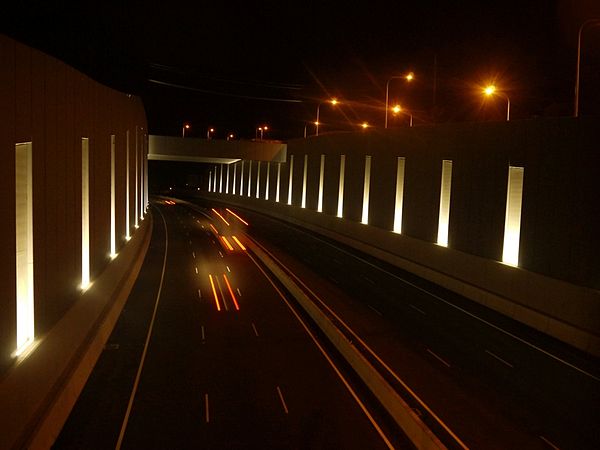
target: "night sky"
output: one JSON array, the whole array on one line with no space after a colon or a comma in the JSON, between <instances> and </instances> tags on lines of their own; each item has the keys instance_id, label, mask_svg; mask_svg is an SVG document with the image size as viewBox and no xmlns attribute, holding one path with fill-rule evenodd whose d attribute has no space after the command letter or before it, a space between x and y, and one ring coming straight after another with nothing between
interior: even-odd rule
<instances>
[{"instance_id":1,"label":"night sky","mask_svg":"<svg viewBox=\"0 0 600 450\"><path fill-rule=\"evenodd\" d=\"M184 121L191 124L190 136L205 136L208 127L216 128L219 139L232 132L238 138L254 138L256 127L265 123L271 128L265 137L279 139L301 137L307 122L314 122L317 103L334 95L343 103L338 107L321 107L322 132L353 130L364 121L383 127L386 81L392 76L414 71L415 82L392 81L389 98L412 111L416 125L460 121L503 120L507 106L501 98L483 100L479 87L491 80L511 98L511 120L572 115L577 33L578 26L585 18L600 17L600 1L526 0L515 2L474 2L396 1L346 2L345 6L332 2L162 2L162 6L150 6L148 2L84 3L72 9L25 2L2 15L2 32L53 55L106 84L143 97L151 134L179 135ZM582 114L600 114L600 26L584 34L581 95ZM406 120L393 119L390 126L406 126ZM308 125L308 134L314 133L314 125Z\"/></svg>"}]
</instances>

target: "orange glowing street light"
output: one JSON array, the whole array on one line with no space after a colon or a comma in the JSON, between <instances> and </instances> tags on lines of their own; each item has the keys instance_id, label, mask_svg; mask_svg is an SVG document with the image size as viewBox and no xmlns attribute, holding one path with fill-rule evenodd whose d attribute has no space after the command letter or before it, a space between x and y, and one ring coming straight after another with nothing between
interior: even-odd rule
<instances>
[{"instance_id":1,"label":"orange glowing street light","mask_svg":"<svg viewBox=\"0 0 600 450\"><path fill-rule=\"evenodd\" d=\"M364 130L368 128L369 126L370 125L366 122L363 122L361 125L361 126L363 129Z\"/></svg>"},{"instance_id":2,"label":"orange glowing street light","mask_svg":"<svg viewBox=\"0 0 600 450\"><path fill-rule=\"evenodd\" d=\"M189 127L191 127L189 123L184 123L183 127L182 128L182 135L183 139L185 136L185 131L189 129L191 128Z\"/></svg>"},{"instance_id":3,"label":"orange glowing street light","mask_svg":"<svg viewBox=\"0 0 600 450\"><path fill-rule=\"evenodd\" d=\"M330 103L334 106L338 105L340 102L335 98L333 98L329 100L318 104L316 112L316 119L315 123L316 129L316 134L314 135L318 136L319 132L319 127L320 123L319 122L320 110L320 106L325 103Z\"/></svg>"},{"instance_id":4,"label":"orange glowing street light","mask_svg":"<svg viewBox=\"0 0 600 450\"><path fill-rule=\"evenodd\" d=\"M259 127L255 130L255 139L258 139L258 133L260 130L260 140L263 140L263 133L269 129L268 126L264 125Z\"/></svg>"},{"instance_id":5,"label":"orange glowing street light","mask_svg":"<svg viewBox=\"0 0 600 450\"><path fill-rule=\"evenodd\" d=\"M392 80L397 79L403 79L409 82L413 81L415 77L413 72L410 72L405 75L397 76L393 76L389 78L386 84L386 88L385 109L385 124L384 128L388 128L388 119L389 97L389 85Z\"/></svg>"},{"instance_id":6,"label":"orange glowing street light","mask_svg":"<svg viewBox=\"0 0 600 450\"><path fill-rule=\"evenodd\" d=\"M409 116L410 120L409 125L411 128L413 125L413 117L412 113L404 111L402 107L398 104L391 108L391 109L394 115L397 115L401 113L405 115Z\"/></svg>"},{"instance_id":7,"label":"orange glowing street light","mask_svg":"<svg viewBox=\"0 0 600 450\"><path fill-rule=\"evenodd\" d=\"M207 140L210 140L211 136L212 135L210 134L215 132L215 129L213 128L209 128L207 131Z\"/></svg>"},{"instance_id":8,"label":"orange glowing street light","mask_svg":"<svg viewBox=\"0 0 600 450\"><path fill-rule=\"evenodd\" d=\"M483 89L483 93L486 97L490 97L494 95L498 95L504 98L507 102L507 108L506 121L510 121L510 100L508 96L504 93L502 92L498 92L496 86L491 84L490 84Z\"/></svg>"}]
</instances>

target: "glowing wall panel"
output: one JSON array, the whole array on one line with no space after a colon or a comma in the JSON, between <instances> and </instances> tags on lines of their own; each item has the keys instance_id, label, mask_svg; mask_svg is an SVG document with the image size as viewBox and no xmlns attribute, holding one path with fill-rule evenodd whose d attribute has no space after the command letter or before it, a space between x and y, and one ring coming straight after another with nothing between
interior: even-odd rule
<instances>
[{"instance_id":1,"label":"glowing wall panel","mask_svg":"<svg viewBox=\"0 0 600 450\"><path fill-rule=\"evenodd\" d=\"M267 162L266 177L265 199L265 200L269 200L269 190L270 172L270 162Z\"/></svg>"},{"instance_id":2,"label":"glowing wall panel","mask_svg":"<svg viewBox=\"0 0 600 450\"><path fill-rule=\"evenodd\" d=\"M507 264L518 266L519 262L519 249L520 239L521 217L523 187L524 175L524 167L509 166L508 177L505 224L504 235L503 254L502 261Z\"/></svg>"},{"instance_id":3,"label":"glowing wall panel","mask_svg":"<svg viewBox=\"0 0 600 450\"><path fill-rule=\"evenodd\" d=\"M134 227L137 228L139 227L138 222L138 178L139 154L138 133L138 129L136 125L135 148L135 179L134 177L135 182L134 201ZM112 136L111 139L113 143L110 145L114 148L114 136ZM114 172L113 177L114 179Z\"/></svg>"},{"instance_id":4,"label":"glowing wall panel","mask_svg":"<svg viewBox=\"0 0 600 450\"><path fill-rule=\"evenodd\" d=\"M320 165L319 185L318 198L318 202L317 211L322 213L323 209L323 200L324 178L325 154L321 154Z\"/></svg>"},{"instance_id":5,"label":"glowing wall panel","mask_svg":"<svg viewBox=\"0 0 600 450\"><path fill-rule=\"evenodd\" d=\"M82 227L81 242L81 254L82 258L81 265L81 288L86 289L90 283L90 247L89 224L89 138L82 138L81 143L82 147L81 160L81 222Z\"/></svg>"},{"instance_id":6,"label":"glowing wall panel","mask_svg":"<svg viewBox=\"0 0 600 450\"><path fill-rule=\"evenodd\" d=\"M209 171L209 175L208 190L210 192L212 192L212 171Z\"/></svg>"},{"instance_id":7,"label":"glowing wall panel","mask_svg":"<svg viewBox=\"0 0 600 450\"><path fill-rule=\"evenodd\" d=\"M403 206L404 186L405 164L405 157L397 157L397 168L396 191L395 202L393 231L400 234L402 231L402 218Z\"/></svg>"},{"instance_id":8,"label":"glowing wall panel","mask_svg":"<svg viewBox=\"0 0 600 450\"><path fill-rule=\"evenodd\" d=\"M337 213L337 217L343 218L344 189L345 167L345 163L346 155L340 155L340 166L339 183L338 196Z\"/></svg>"},{"instance_id":9,"label":"glowing wall panel","mask_svg":"<svg viewBox=\"0 0 600 450\"><path fill-rule=\"evenodd\" d=\"M301 203L301 207L304 208L306 207L306 201L307 181L308 159L308 155L306 154L305 153L304 158L303 177L302 192Z\"/></svg>"},{"instance_id":10,"label":"glowing wall panel","mask_svg":"<svg viewBox=\"0 0 600 450\"><path fill-rule=\"evenodd\" d=\"M364 185L363 192L363 197L362 214L361 223L368 224L369 214L369 206L370 184L371 162L371 156L366 156L365 159Z\"/></svg>"},{"instance_id":11,"label":"glowing wall panel","mask_svg":"<svg viewBox=\"0 0 600 450\"><path fill-rule=\"evenodd\" d=\"M438 231L437 244L446 247L448 246L448 235L449 219L451 190L452 168L452 160L442 160L442 171L441 182L440 197L439 212Z\"/></svg>"},{"instance_id":12,"label":"glowing wall panel","mask_svg":"<svg viewBox=\"0 0 600 450\"><path fill-rule=\"evenodd\" d=\"M239 195L241 196L243 195L244 179L243 175L244 169L244 161L241 162L240 179L240 184Z\"/></svg>"},{"instance_id":13,"label":"glowing wall panel","mask_svg":"<svg viewBox=\"0 0 600 450\"><path fill-rule=\"evenodd\" d=\"M129 148L130 140L129 130L126 131L126 170L125 193L125 206L126 210L125 217L125 236L128 241L131 237L130 230L130 196L129 187L130 183L129 174L129 163L130 157Z\"/></svg>"},{"instance_id":14,"label":"glowing wall panel","mask_svg":"<svg viewBox=\"0 0 600 450\"><path fill-rule=\"evenodd\" d=\"M33 231L33 194L32 171L32 142L16 144L15 149L15 217L16 233L15 237L16 251L16 294L17 334L15 355L17 356L27 349L33 342L34 338L34 286Z\"/></svg>"},{"instance_id":15,"label":"glowing wall panel","mask_svg":"<svg viewBox=\"0 0 600 450\"><path fill-rule=\"evenodd\" d=\"M110 188L110 254L111 258L116 257L116 228L115 205L115 139L115 135L111 135L110 142L111 165ZM137 169L136 171L136 200L137 198ZM135 222L137 227L137 214L135 214L136 219ZM136 170L137 168L137 155L136 157Z\"/></svg>"},{"instance_id":16,"label":"glowing wall panel","mask_svg":"<svg viewBox=\"0 0 600 450\"><path fill-rule=\"evenodd\" d=\"M290 205L292 204L292 197L293 177L294 156L295 155L291 155L290 158L289 182L288 193L288 200L287 204Z\"/></svg>"},{"instance_id":17,"label":"glowing wall panel","mask_svg":"<svg viewBox=\"0 0 600 450\"><path fill-rule=\"evenodd\" d=\"M251 189L252 177L251 179L252 171L252 163L251 159L248 163L248 175L247 192L247 196L250 197L251 195Z\"/></svg>"},{"instance_id":18,"label":"glowing wall panel","mask_svg":"<svg viewBox=\"0 0 600 450\"><path fill-rule=\"evenodd\" d=\"M261 161L258 161L257 166L257 175L256 188L256 192L255 196L258 200L259 196L260 190L260 173Z\"/></svg>"},{"instance_id":19,"label":"glowing wall panel","mask_svg":"<svg viewBox=\"0 0 600 450\"><path fill-rule=\"evenodd\" d=\"M227 164L226 181L225 189L225 193L228 194L229 192L230 171L230 164Z\"/></svg>"},{"instance_id":20,"label":"glowing wall panel","mask_svg":"<svg viewBox=\"0 0 600 450\"><path fill-rule=\"evenodd\" d=\"M219 187L219 193L222 193L223 181L223 164L221 164L220 167Z\"/></svg>"},{"instance_id":21,"label":"glowing wall panel","mask_svg":"<svg viewBox=\"0 0 600 450\"><path fill-rule=\"evenodd\" d=\"M236 193L237 172L237 163L235 163L234 166L233 181L232 190L232 194L235 195Z\"/></svg>"},{"instance_id":22,"label":"glowing wall panel","mask_svg":"<svg viewBox=\"0 0 600 450\"><path fill-rule=\"evenodd\" d=\"M281 164L282 163L278 162L277 169L276 192L276 202L278 203L280 200L280 184L281 176Z\"/></svg>"}]
</instances>

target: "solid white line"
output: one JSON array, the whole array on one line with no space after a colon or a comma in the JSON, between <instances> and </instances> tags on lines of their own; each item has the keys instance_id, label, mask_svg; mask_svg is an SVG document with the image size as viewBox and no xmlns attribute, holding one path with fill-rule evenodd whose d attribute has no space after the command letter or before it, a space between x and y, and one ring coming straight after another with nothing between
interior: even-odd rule
<instances>
[{"instance_id":1,"label":"solid white line","mask_svg":"<svg viewBox=\"0 0 600 450\"><path fill-rule=\"evenodd\" d=\"M204 342L205 338L205 331L204 326L201 326L201 331L202 339Z\"/></svg>"},{"instance_id":2,"label":"solid white line","mask_svg":"<svg viewBox=\"0 0 600 450\"><path fill-rule=\"evenodd\" d=\"M219 254L222 259L224 257L221 251L219 251Z\"/></svg>"},{"instance_id":3,"label":"solid white line","mask_svg":"<svg viewBox=\"0 0 600 450\"><path fill-rule=\"evenodd\" d=\"M395 449L383 431L377 423L343 375L314 335L291 305L285 296L273 281L250 253L247 253L249 257L263 274L278 294L286 304L288 308L304 329L336 374L348 391L385 443L390 449Z\"/></svg>"},{"instance_id":4,"label":"solid white line","mask_svg":"<svg viewBox=\"0 0 600 450\"><path fill-rule=\"evenodd\" d=\"M208 394L205 394L205 419L206 423L208 423L210 422L209 411L209 403Z\"/></svg>"},{"instance_id":5,"label":"solid white line","mask_svg":"<svg viewBox=\"0 0 600 450\"><path fill-rule=\"evenodd\" d=\"M330 281L331 281L335 284L339 284L338 282L335 278L331 277L329 277Z\"/></svg>"},{"instance_id":6,"label":"solid white line","mask_svg":"<svg viewBox=\"0 0 600 450\"><path fill-rule=\"evenodd\" d=\"M191 239L190 241L189 239L189 245L193 244L192 243Z\"/></svg>"},{"instance_id":7,"label":"solid white line","mask_svg":"<svg viewBox=\"0 0 600 450\"><path fill-rule=\"evenodd\" d=\"M514 368L514 366L498 356L491 352L492 351L485 350L485 352L502 363L506 365L511 368Z\"/></svg>"},{"instance_id":8,"label":"solid white line","mask_svg":"<svg viewBox=\"0 0 600 450\"><path fill-rule=\"evenodd\" d=\"M544 441L544 442L555 450L560 450L560 448L555 445L546 438L545 437L540 435L540 439Z\"/></svg>"},{"instance_id":9,"label":"solid white line","mask_svg":"<svg viewBox=\"0 0 600 450\"><path fill-rule=\"evenodd\" d=\"M374 307L369 304L366 305L376 313L381 316L383 316L383 314L378 310Z\"/></svg>"},{"instance_id":10,"label":"solid white line","mask_svg":"<svg viewBox=\"0 0 600 450\"><path fill-rule=\"evenodd\" d=\"M201 291L199 288L197 292L198 292L198 296L201 300L202 296Z\"/></svg>"},{"instance_id":11,"label":"solid white line","mask_svg":"<svg viewBox=\"0 0 600 450\"><path fill-rule=\"evenodd\" d=\"M121 448L124 436L128 423L129 418L137 390L142 371L151 337L159 303L163 285L167 259L168 243L168 231L166 221L163 214L157 206L156 208L163 221L165 229L165 247L161 277L159 287L156 298L153 312L146 338L144 347L129 400L123 421L121 427L115 450L119 450Z\"/></svg>"},{"instance_id":12,"label":"solid white line","mask_svg":"<svg viewBox=\"0 0 600 450\"><path fill-rule=\"evenodd\" d=\"M427 294L451 307L464 313L473 318L522 343L577 371L599 382L600 378L574 365L524 339L511 333L488 321L468 311L417 285L370 262L364 259L315 236L312 234L297 228L292 227L282 222L282 224L297 231L301 232L310 236L314 239L324 243L337 250L363 262L391 276L416 289Z\"/></svg>"},{"instance_id":13,"label":"solid white line","mask_svg":"<svg viewBox=\"0 0 600 450\"><path fill-rule=\"evenodd\" d=\"M231 273L231 271L229 267L230 266L226 266L227 271L230 273Z\"/></svg>"},{"instance_id":14,"label":"solid white line","mask_svg":"<svg viewBox=\"0 0 600 450\"><path fill-rule=\"evenodd\" d=\"M198 274L198 269L199 268L195 267L195 273Z\"/></svg>"},{"instance_id":15,"label":"solid white line","mask_svg":"<svg viewBox=\"0 0 600 450\"><path fill-rule=\"evenodd\" d=\"M194 251L192 253L193 258L196 258L196 255Z\"/></svg>"},{"instance_id":16,"label":"solid white line","mask_svg":"<svg viewBox=\"0 0 600 450\"><path fill-rule=\"evenodd\" d=\"M289 412L286 403L284 399L281 391L279 386L277 386L277 391L285 412L287 415Z\"/></svg>"},{"instance_id":17,"label":"solid white line","mask_svg":"<svg viewBox=\"0 0 600 450\"><path fill-rule=\"evenodd\" d=\"M239 288L237 288L237 293L238 291L239 296L242 296L241 292Z\"/></svg>"},{"instance_id":18,"label":"solid white line","mask_svg":"<svg viewBox=\"0 0 600 450\"><path fill-rule=\"evenodd\" d=\"M256 327L254 323L252 323L252 327L256 336L259 337L259 334Z\"/></svg>"},{"instance_id":19,"label":"solid white line","mask_svg":"<svg viewBox=\"0 0 600 450\"><path fill-rule=\"evenodd\" d=\"M375 285L375 282L371 279L365 276L363 276L364 279L370 283L374 285Z\"/></svg>"},{"instance_id":20,"label":"solid white line","mask_svg":"<svg viewBox=\"0 0 600 450\"><path fill-rule=\"evenodd\" d=\"M450 364L443 359L439 356L429 349L427 349L428 354L429 353L449 368L451 367Z\"/></svg>"},{"instance_id":21,"label":"solid white line","mask_svg":"<svg viewBox=\"0 0 600 450\"><path fill-rule=\"evenodd\" d=\"M422 310L412 304L409 304L410 307L414 309L420 313L424 315L426 315L426 313Z\"/></svg>"}]
</instances>

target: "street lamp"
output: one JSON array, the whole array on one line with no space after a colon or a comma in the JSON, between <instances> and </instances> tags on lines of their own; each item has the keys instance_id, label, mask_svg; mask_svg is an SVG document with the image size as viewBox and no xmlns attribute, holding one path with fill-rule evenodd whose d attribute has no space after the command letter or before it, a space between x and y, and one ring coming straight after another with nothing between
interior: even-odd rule
<instances>
[{"instance_id":1,"label":"street lamp","mask_svg":"<svg viewBox=\"0 0 600 450\"><path fill-rule=\"evenodd\" d=\"M214 133L215 129L213 128L209 128L207 131L207 140L210 140L211 136L211 133Z\"/></svg>"},{"instance_id":2,"label":"street lamp","mask_svg":"<svg viewBox=\"0 0 600 450\"><path fill-rule=\"evenodd\" d=\"M187 123L185 123L182 128L182 136L184 139L185 135L185 131L189 129L190 129L190 125Z\"/></svg>"},{"instance_id":3,"label":"street lamp","mask_svg":"<svg viewBox=\"0 0 600 450\"><path fill-rule=\"evenodd\" d=\"M325 102L322 102L318 104L316 112L316 119L315 123L316 129L316 136L318 136L319 132L319 124L320 106L325 103L330 103L334 106L336 106L339 102L336 98L332 98L332 99Z\"/></svg>"},{"instance_id":4,"label":"street lamp","mask_svg":"<svg viewBox=\"0 0 600 450\"><path fill-rule=\"evenodd\" d=\"M369 126L369 124L367 122L363 122L361 125L361 127L364 129L362 130L366 130Z\"/></svg>"},{"instance_id":5,"label":"street lamp","mask_svg":"<svg viewBox=\"0 0 600 450\"><path fill-rule=\"evenodd\" d=\"M227 137L227 139L228 141L234 139L234 134L229 134Z\"/></svg>"},{"instance_id":6,"label":"street lamp","mask_svg":"<svg viewBox=\"0 0 600 450\"><path fill-rule=\"evenodd\" d=\"M413 117L412 113L403 111L403 108L399 105L398 104L391 108L391 109L394 115L398 115L400 113L409 116L410 122L409 121L409 126L412 127L413 125Z\"/></svg>"},{"instance_id":7,"label":"street lamp","mask_svg":"<svg viewBox=\"0 0 600 450\"><path fill-rule=\"evenodd\" d=\"M267 125L259 127L255 130L255 139L258 139L258 132L260 132L260 140L263 140L263 133L269 129Z\"/></svg>"},{"instance_id":8,"label":"street lamp","mask_svg":"<svg viewBox=\"0 0 600 450\"><path fill-rule=\"evenodd\" d=\"M582 34L585 28L589 26L600 26L600 18L593 18L595 19L590 19L583 22L579 29L578 34L577 58L576 69L575 95L574 106L574 117L579 117L579 106L580 74L581 52L581 42Z\"/></svg>"},{"instance_id":9,"label":"street lamp","mask_svg":"<svg viewBox=\"0 0 600 450\"><path fill-rule=\"evenodd\" d=\"M397 79L403 79L407 81L408 82L410 82L414 80L414 73L410 72L405 75L399 76L393 76L389 78L386 84L386 88L385 109L385 124L384 128L387 128L388 124L388 117L389 97L389 85L392 80Z\"/></svg>"},{"instance_id":10,"label":"street lamp","mask_svg":"<svg viewBox=\"0 0 600 450\"><path fill-rule=\"evenodd\" d=\"M483 90L483 94L488 97L495 95L498 95L504 98L507 102L507 108L506 121L510 121L510 100L508 96L504 93L502 92L498 92L495 86L493 85L487 85Z\"/></svg>"}]
</instances>

